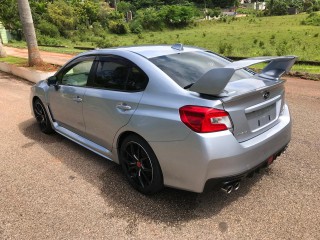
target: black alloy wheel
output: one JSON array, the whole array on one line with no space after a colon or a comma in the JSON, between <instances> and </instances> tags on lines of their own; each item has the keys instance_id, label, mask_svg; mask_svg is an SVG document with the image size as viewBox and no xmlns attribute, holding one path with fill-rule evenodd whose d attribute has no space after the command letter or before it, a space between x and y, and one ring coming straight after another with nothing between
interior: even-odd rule
<instances>
[{"instance_id":1,"label":"black alloy wheel","mask_svg":"<svg viewBox=\"0 0 320 240\"><path fill-rule=\"evenodd\" d=\"M146 141L139 137L135 135L130 135L123 141L120 150L120 159L123 171L127 179L132 186L139 191L144 194L153 194L160 191L163 187L163 179L161 169L157 159L154 153L151 148Z\"/></svg>"},{"instance_id":2,"label":"black alloy wheel","mask_svg":"<svg viewBox=\"0 0 320 240\"><path fill-rule=\"evenodd\" d=\"M33 109L37 122L39 123L40 129L43 133L49 134L53 132L49 118L44 106L43 106L42 102L38 99L36 99L33 104Z\"/></svg>"}]
</instances>

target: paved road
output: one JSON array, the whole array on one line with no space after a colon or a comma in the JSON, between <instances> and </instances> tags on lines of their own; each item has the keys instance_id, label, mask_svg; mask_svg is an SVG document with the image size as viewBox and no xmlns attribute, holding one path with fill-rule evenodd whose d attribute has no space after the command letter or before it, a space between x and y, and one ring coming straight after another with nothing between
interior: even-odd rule
<instances>
[{"instance_id":1,"label":"paved road","mask_svg":"<svg viewBox=\"0 0 320 240\"><path fill-rule=\"evenodd\" d=\"M48 52L44 51L40 51L41 56L42 58L45 62L54 64L62 66L63 65L73 57L74 57L74 55L58 53ZM23 49L8 47L4 47L8 55L13 56L24 58L28 58L28 49Z\"/></svg>"},{"instance_id":2,"label":"paved road","mask_svg":"<svg viewBox=\"0 0 320 240\"><path fill-rule=\"evenodd\" d=\"M229 195L224 194L219 191L200 194L195 194L166 188L161 194L151 197L142 196L130 188L125 181L118 166L102 158L56 134L49 136L41 133L30 113L28 100L30 85L0 72L0 239L163 239L320 239L320 138L320 82L292 79L287 82L287 99L291 106L291 111L294 118L293 139L287 153L279 158L271 168L243 182L240 190Z\"/></svg>"}]
</instances>

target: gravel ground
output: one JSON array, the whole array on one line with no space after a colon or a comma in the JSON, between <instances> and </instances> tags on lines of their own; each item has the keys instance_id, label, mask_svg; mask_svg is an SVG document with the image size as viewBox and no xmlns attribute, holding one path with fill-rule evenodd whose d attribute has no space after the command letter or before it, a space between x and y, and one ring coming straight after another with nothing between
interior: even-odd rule
<instances>
[{"instance_id":1,"label":"gravel ground","mask_svg":"<svg viewBox=\"0 0 320 240\"><path fill-rule=\"evenodd\" d=\"M320 239L320 161L320 130L319 126L320 116L320 83L298 79L287 79L287 97L294 120L293 137L289 149L272 166L251 178L243 181L240 190L229 195L216 191L197 194L167 188L160 194L150 197L143 196L131 189L124 179L119 166L102 158L55 133L49 136L41 133L31 115L29 105L29 84L14 77L0 72L0 239L172 239Z\"/></svg>"}]
</instances>

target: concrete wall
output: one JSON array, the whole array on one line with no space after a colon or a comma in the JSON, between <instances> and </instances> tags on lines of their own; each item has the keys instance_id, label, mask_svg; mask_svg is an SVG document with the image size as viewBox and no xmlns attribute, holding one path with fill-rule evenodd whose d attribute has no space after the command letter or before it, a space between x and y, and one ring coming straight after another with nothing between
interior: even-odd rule
<instances>
[{"instance_id":1,"label":"concrete wall","mask_svg":"<svg viewBox=\"0 0 320 240\"><path fill-rule=\"evenodd\" d=\"M4 63L0 62L0 71L6 72L22 78L31 82L37 83L38 82L42 80L44 80L53 75L54 75L55 72L44 72L35 70L31 70L27 68L22 67L18 67L12 64Z\"/></svg>"}]
</instances>

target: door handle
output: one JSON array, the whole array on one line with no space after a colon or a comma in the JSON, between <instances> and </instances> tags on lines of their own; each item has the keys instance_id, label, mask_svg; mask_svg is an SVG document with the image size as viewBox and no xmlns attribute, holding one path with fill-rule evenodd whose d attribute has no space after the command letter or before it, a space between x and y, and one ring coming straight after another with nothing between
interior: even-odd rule
<instances>
[{"instance_id":1,"label":"door handle","mask_svg":"<svg viewBox=\"0 0 320 240\"><path fill-rule=\"evenodd\" d=\"M121 110L126 111L131 110L131 106L130 106L125 103L121 103L115 106L117 107L117 108Z\"/></svg>"},{"instance_id":2,"label":"door handle","mask_svg":"<svg viewBox=\"0 0 320 240\"><path fill-rule=\"evenodd\" d=\"M78 102L82 102L82 97L81 99L78 95L77 97L72 98L73 101Z\"/></svg>"}]
</instances>

